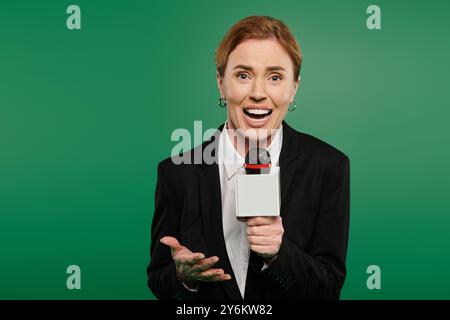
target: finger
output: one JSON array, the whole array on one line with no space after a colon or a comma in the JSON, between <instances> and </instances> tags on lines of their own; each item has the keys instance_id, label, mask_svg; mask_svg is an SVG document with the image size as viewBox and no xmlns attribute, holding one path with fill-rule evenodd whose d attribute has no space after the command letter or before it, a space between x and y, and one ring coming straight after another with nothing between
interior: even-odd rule
<instances>
[{"instance_id":1,"label":"finger","mask_svg":"<svg viewBox=\"0 0 450 320\"><path fill-rule=\"evenodd\" d=\"M263 236L268 234L272 231L272 227L270 226L265 225L261 226L253 226L247 227L247 235L250 236Z\"/></svg>"},{"instance_id":2,"label":"finger","mask_svg":"<svg viewBox=\"0 0 450 320\"><path fill-rule=\"evenodd\" d=\"M206 270L200 273L199 276L204 279L207 278L214 278L215 276L219 276L224 275L224 270L222 269L218 269L212 268L207 270Z\"/></svg>"},{"instance_id":3,"label":"finger","mask_svg":"<svg viewBox=\"0 0 450 320\"><path fill-rule=\"evenodd\" d=\"M221 276L216 276L215 280L213 281L217 282L220 281L224 281L231 280L232 279L231 275L227 274L225 274Z\"/></svg>"},{"instance_id":4,"label":"finger","mask_svg":"<svg viewBox=\"0 0 450 320\"><path fill-rule=\"evenodd\" d=\"M197 264L200 259L201 261L200 257L204 254L200 254L194 253L188 252L190 253L186 253L175 255L173 258L176 263L179 263L189 265L193 265Z\"/></svg>"},{"instance_id":5,"label":"finger","mask_svg":"<svg viewBox=\"0 0 450 320\"><path fill-rule=\"evenodd\" d=\"M201 261L205 259L205 255L204 254L200 252L197 252L192 254L196 255L195 256L195 264L197 264L201 262Z\"/></svg>"},{"instance_id":6,"label":"finger","mask_svg":"<svg viewBox=\"0 0 450 320\"><path fill-rule=\"evenodd\" d=\"M178 240L175 238L170 236L166 236L162 238L161 237L160 242L170 247L173 253L180 249L182 247Z\"/></svg>"},{"instance_id":7,"label":"finger","mask_svg":"<svg viewBox=\"0 0 450 320\"><path fill-rule=\"evenodd\" d=\"M208 270L203 273L205 273L204 275L200 275L199 278L200 281L213 282L224 281L229 280L231 279L231 275L227 274L224 274L222 269L221 268L219 272L218 269L210 269L215 271L214 272L209 270Z\"/></svg>"},{"instance_id":8,"label":"finger","mask_svg":"<svg viewBox=\"0 0 450 320\"><path fill-rule=\"evenodd\" d=\"M213 282L219 282L224 281L231 280L231 275L227 274L223 275L220 275L212 277L204 278L206 279L201 279L198 281Z\"/></svg>"},{"instance_id":9,"label":"finger","mask_svg":"<svg viewBox=\"0 0 450 320\"><path fill-rule=\"evenodd\" d=\"M219 258L217 256L213 256L202 260L201 262L197 263L197 265L193 267L192 271L195 272L202 272L210 268L219 261Z\"/></svg>"},{"instance_id":10,"label":"finger","mask_svg":"<svg viewBox=\"0 0 450 320\"><path fill-rule=\"evenodd\" d=\"M248 236L248 241L250 245L254 245L265 246L271 245L274 243L274 239L272 237L266 236Z\"/></svg>"},{"instance_id":11,"label":"finger","mask_svg":"<svg viewBox=\"0 0 450 320\"><path fill-rule=\"evenodd\" d=\"M262 254L276 254L272 251L274 251L274 246L270 246L256 245L250 245L251 250L257 253Z\"/></svg>"},{"instance_id":12,"label":"finger","mask_svg":"<svg viewBox=\"0 0 450 320\"><path fill-rule=\"evenodd\" d=\"M186 247L184 251L179 251L175 256L174 254L173 259L179 261L180 263L182 259L188 257L191 259L193 264L196 264L200 262L204 259L205 259L205 255L203 253L199 252L193 253L189 251Z\"/></svg>"},{"instance_id":13,"label":"finger","mask_svg":"<svg viewBox=\"0 0 450 320\"><path fill-rule=\"evenodd\" d=\"M217 282L231 280L232 276L228 274L224 274L224 275L217 276L212 280L210 281L214 282Z\"/></svg>"},{"instance_id":14,"label":"finger","mask_svg":"<svg viewBox=\"0 0 450 320\"><path fill-rule=\"evenodd\" d=\"M276 219L276 217L251 217L253 218L249 218L246 223L248 227L249 226L253 226L268 225L273 224Z\"/></svg>"}]
</instances>

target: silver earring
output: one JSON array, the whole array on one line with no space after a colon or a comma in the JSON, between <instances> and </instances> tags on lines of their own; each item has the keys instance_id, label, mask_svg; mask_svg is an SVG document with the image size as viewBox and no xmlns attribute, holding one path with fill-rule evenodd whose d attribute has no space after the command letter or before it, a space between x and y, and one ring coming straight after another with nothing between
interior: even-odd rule
<instances>
[{"instance_id":1,"label":"silver earring","mask_svg":"<svg viewBox=\"0 0 450 320\"><path fill-rule=\"evenodd\" d=\"M296 107L295 101L293 101L289 103L288 111L289 109L289 111L293 111L295 110L297 106Z\"/></svg>"},{"instance_id":2,"label":"silver earring","mask_svg":"<svg viewBox=\"0 0 450 320\"><path fill-rule=\"evenodd\" d=\"M219 104L220 108L225 108L227 107L227 103L225 99L221 97L220 97L218 101L218 106Z\"/></svg>"}]
</instances>

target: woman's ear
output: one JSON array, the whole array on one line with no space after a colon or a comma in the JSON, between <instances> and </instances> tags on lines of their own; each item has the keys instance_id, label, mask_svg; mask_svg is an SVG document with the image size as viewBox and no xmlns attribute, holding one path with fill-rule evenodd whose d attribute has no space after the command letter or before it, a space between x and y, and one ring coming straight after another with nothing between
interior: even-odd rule
<instances>
[{"instance_id":1,"label":"woman's ear","mask_svg":"<svg viewBox=\"0 0 450 320\"><path fill-rule=\"evenodd\" d=\"M216 75L217 83L220 94L221 97L225 98L224 91L225 93L223 86L223 78L221 77L219 72L217 70Z\"/></svg>"},{"instance_id":2,"label":"woman's ear","mask_svg":"<svg viewBox=\"0 0 450 320\"><path fill-rule=\"evenodd\" d=\"M291 97L290 101L293 101L295 97L299 86L301 81L301 76L299 75L298 79L294 83L294 88L293 93Z\"/></svg>"}]
</instances>

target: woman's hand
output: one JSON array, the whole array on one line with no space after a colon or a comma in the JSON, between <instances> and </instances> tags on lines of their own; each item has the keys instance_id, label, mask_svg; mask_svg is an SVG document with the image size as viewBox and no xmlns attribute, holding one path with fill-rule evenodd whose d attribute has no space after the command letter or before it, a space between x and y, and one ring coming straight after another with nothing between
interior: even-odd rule
<instances>
[{"instance_id":1,"label":"woman's hand","mask_svg":"<svg viewBox=\"0 0 450 320\"><path fill-rule=\"evenodd\" d=\"M251 250L255 252L266 260L272 262L279 250L282 242L282 237L284 233L284 229L282 223L282 219L279 215L275 217L256 217L248 218L246 222L247 226L247 235Z\"/></svg>"},{"instance_id":2,"label":"woman's hand","mask_svg":"<svg viewBox=\"0 0 450 320\"><path fill-rule=\"evenodd\" d=\"M216 256L206 258L203 253L194 253L186 247L181 245L177 239L173 237L167 236L160 239L160 242L170 247L171 249L172 257L175 263L178 277L189 287L193 287L200 281L221 281L230 280L231 278L230 274L225 274L223 269L212 268L220 259Z\"/></svg>"}]
</instances>

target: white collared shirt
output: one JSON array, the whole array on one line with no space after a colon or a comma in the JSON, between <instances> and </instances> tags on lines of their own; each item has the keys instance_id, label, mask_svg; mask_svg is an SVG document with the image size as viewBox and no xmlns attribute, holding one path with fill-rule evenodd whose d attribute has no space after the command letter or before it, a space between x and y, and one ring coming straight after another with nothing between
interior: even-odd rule
<instances>
[{"instance_id":1,"label":"white collared shirt","mask_svg":"<svg viewBox=\"0 0 450 320\"><path fill-rule=\"evenodd\" d=\"M245 174L244 164L245 160L236 150L227 131L227 124L226 122L220 135L218 148L219 156L219 171L221 188L222 208L222 219L224 236L228 257L237 283L242 297L244 297L248 266L250 253L250 249L247 237L246 223L237 220L236 215L235 190L235 178L237 174ZM280 127L272 136L271 144L267 148L271 157L271 172L277 168L282 144L282 124Z\"/></svg>"}]
</instances>

